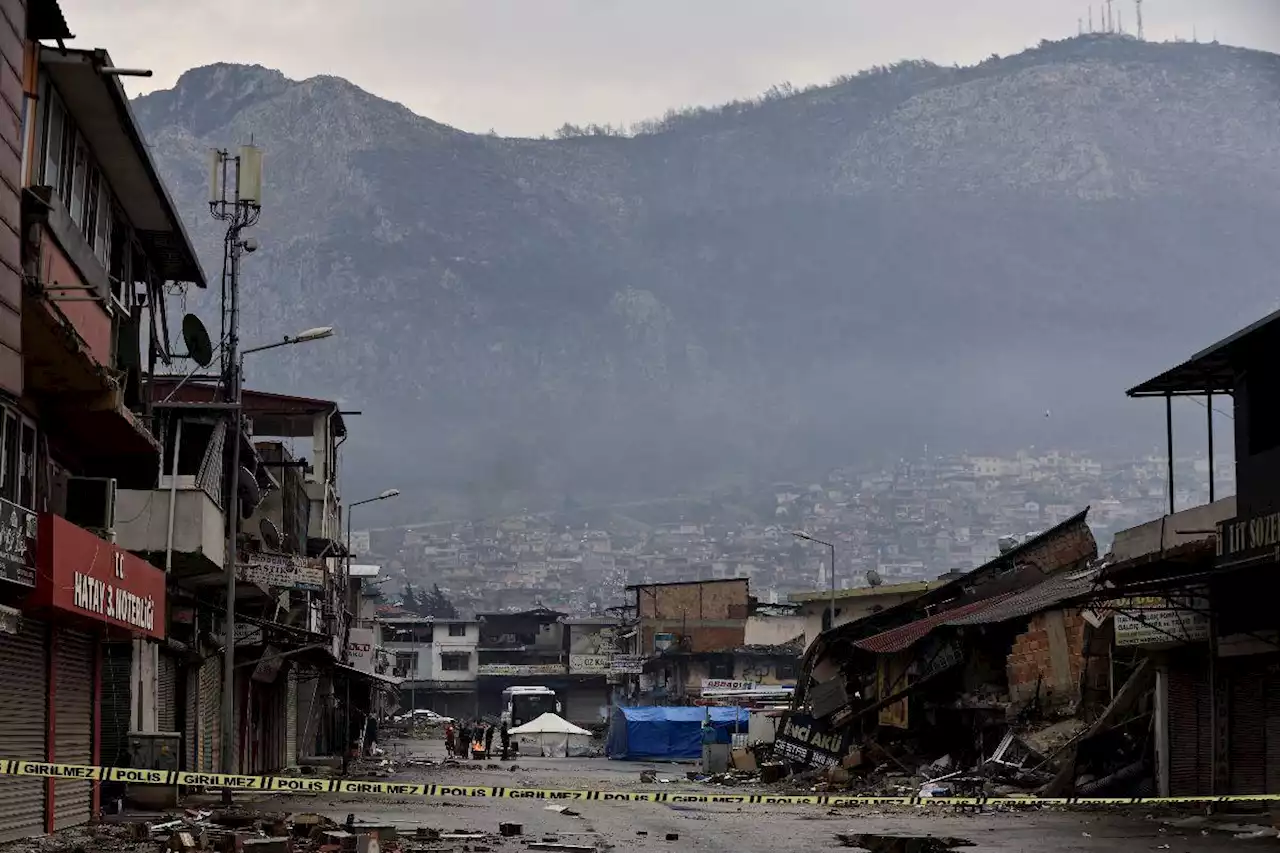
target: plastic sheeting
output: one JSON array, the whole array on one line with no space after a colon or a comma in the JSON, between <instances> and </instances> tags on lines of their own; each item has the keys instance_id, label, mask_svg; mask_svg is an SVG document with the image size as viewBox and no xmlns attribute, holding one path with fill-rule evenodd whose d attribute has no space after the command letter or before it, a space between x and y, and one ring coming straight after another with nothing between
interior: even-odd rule
<instances>
[{"instance_id":1,"label":"plastic sheeting","mask_svg":"<svg viewBox=\"0 0 1280 853\"><path fill-rule=\"evenodd\" d=\"M727 743L735 730L747 732L750 714L744 709L719 707L617 707L611 716L606 748L608 758L623 760L699 760L702 754L701 729L708 711L719 741Z\"/></svg>"}]
</instances>

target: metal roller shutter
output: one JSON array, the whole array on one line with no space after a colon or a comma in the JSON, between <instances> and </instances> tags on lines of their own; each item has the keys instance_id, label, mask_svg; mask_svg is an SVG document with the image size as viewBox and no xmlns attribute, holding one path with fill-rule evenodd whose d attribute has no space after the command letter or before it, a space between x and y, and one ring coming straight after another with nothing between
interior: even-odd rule
<instances>
[{"instance_id":1,"label":"metal roller shutter","mask_svg":"<svg viewBox=\"0 0 1280 853\"><path fill-rule=\"evenodd\" d=\"M99 758L101 763L112 765L127 763L127 736L131 723L132 669L132 645L128 643L109 643L104 646L103 659L102 685Z\"/></svg>"},{"instance_id":2,"label":"metal roller shutter","mask_svg":"<svg viewBox=\"0 0 1280 853\"><path fill-rule=\"evenodd\" d=\"M1168 715L1170 766L1170 795L1175 796L1207 796L1211 794L1213 769L1210 707L1211 697L1206 670L1171 669L1168 681Z\"/></svg>"},{"instance_id":3,"label":"metal roller shutter","mask_svg":"<svg viewBox=\"0 0 1280 853\"><path fill-rule=\"evenodd\" d=\"M54 641L55 716L54 759L60 763L89 765L93 763L93 700L94 680L93 657L96 651L96 642L90 635L66 629L59 629ZM87 823L91 819L92 782L57 780L54 792L54 830Z\"/></svg>"},{"instance_id":4,"label":"metal roller shutter","mask_svg":"<svg viewBox=\"0 0 1280 853\"><path fill-rule=\"evenodd\" d=\"M200 672L199 692L200 734L200 744L199 769L205 772L212 772L218 769L220 744L219 719L221 700L221 659L217 656L204 659Z\"/></svg>"},{"instance_id":5,"label":"metal roller shutter","mask_svg":"<svg viewBox=\"0 0 1280 853\"><path fill-rule=\"evenodd\" d=\"M295 767L299 764L298 753L297 722L298 714L298 683L296 666L289 665L287 676L287 691L285 715L285 767Z\"/></svg>"},{"instance_id":6,"label":"metal roller shutter","mask_svg":"<svg viewBox=\"0 0 1280 853\"><path fill-rule=\"evenodd\" d=\"M182 769L192 771L199 769L197 761L200 684L201 667L197 664L186 667L184 682L184 700L183 757Z\"/></svg>"},{"instance_id":7,"label":"metal roller shutter","mask_svg":"<svg viewBox=\"0 0 1280 853\"><path fill-rule=\"evenodd\" d=\"M0 722L0 758L21 759L42 758L47 755L46 745L47 723L47 649L45 624L24 617L18 635L0 634ZM0 842L7 842L44 832L45 827L45 780L38 778L0 777Z\"/></svg>"},{"instance_id":8,"label":"metal roller shutter","mask_svg":"<svg viewBox=\"0 0 1280 853\"><path fill-rule=\"evenodd\" d=\"M157 686L157 729L162 732L171 733L177 731L176 714L176 663L173 656L161 650L157 655L158 661Z\"/></svg>"},{"instance_id":9,"label":"metal roller shutter","mask_svg":"<svg viewBox=\"0 0 1280 853\"><path fill-rule=\"evenodd\" d=\"M1228 753L1229 757L1229 788L1226 794L1264 793L1266 778L1265 764L1266 694L1262 673L1238 672L1231 677L1229 687L1230 712Z\"/></svg>"}]
</instances>

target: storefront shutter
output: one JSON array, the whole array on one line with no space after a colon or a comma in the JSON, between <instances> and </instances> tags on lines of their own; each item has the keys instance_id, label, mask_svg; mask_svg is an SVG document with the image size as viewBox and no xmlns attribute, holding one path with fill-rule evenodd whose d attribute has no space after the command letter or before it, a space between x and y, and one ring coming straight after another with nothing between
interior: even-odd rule
<instances>
[{"instance_id":1,"label":"storefront shutter","mask_svg":"<svg viewBox=\"0 0 1280 853\"><path fill-rule=\"evenodd\" d=\"M198 663L186 666L184 682L184 708L183 753L184 757L182 769L191 771L198 770L197 755L199 724L200 675L202 670Z\"/></svg>"},{"instance_id":2,"label":"storefront shutter","mask_svg":"<svg viewBox=\"0 0 1280 853\"><path fill-rule=\"evenodd\" d=\"M1280 794L1280 769L1276 766L1280 755L1280 657L1241 658L1229 671L1229 708L1230 717L1228 731L1229 791L1219 793L1241 794Z\"/></svg>"},{"instance_id":3,"label":"storefront shutter","mask_svg":"<svg viewBox=\"0 0 1280 853\"><path fill-rule=\"evenodd\" d=\"M1209 683L1205 669L1170 668L1168 676L1169 771L1171 796L1207 796L1211 794L1213 766Z\"/></svg>"},{"instance_id":4,"label":"storefront shutter","mask_svg":"<svg viewBox=\"0 0 1280 853\"><path fill-rule=\"evenodd\" d=\"M96 641L88 634L60 628L54 641L55 716L54 757L58 763L87 765L93 764L93 700L94 678L93 658L96 652ZM91 818L92 782L59 780L55 783L54 800L54 826L56 830L87 823Z\"/></svg>"},{"instance_id":5,"label":"storefront shutter","mask_svg":"<svg viewBox=\"0 0 1280 853\"><path fill-rule=\"evenodd\" d=\"M172 655L164 651L160 651L158 655L157 711L157 727L159 731L169 733L176 732L176 663Z\"/></svg>"},{"instance_id":6,"label":"storefront shutter","mask_svg":"<svg viewBox=\"0 0 1280 853\"><path fill-rule=\"evenodd\" d=\"M0 633L0 722L0 758L17 759L43 759L46 755L47 716L47 637L44 623L24 617L18 635ZM42 833L45 829L45 779L0 776L0 842L7 842Z\"/></svg>"},{"instance_id":7,"label":"storefront shutter","mask_svg":"<svg viewBox=\"0 0 1280 853\"><path fill-rule=\"evenodd\" d=\"M102 764L112 765L125 763L128 745L127 738L131 720L132 674L132 645L128 643L109 643L104 646L103 659L102 686L99 759Z\"/></svg>"},{"instance_id":8,"label":"storefront shutter","mask_svg":"<svg viewBox=\"0 0 1280 853\"><path fill-rule=\"evenodd\" d=\"M298 746L297 729L298 707L298 675L296 666L290 664L287 675L287 694L285 716L286 735L285 760L285 767L294 767L298 765Z\"/></svg>"},{"instance_id":9,"label":"storefront shutter","mask_svg":"<svg viewBox=\"0 0 1280 853\"><path fill-rule=\"evenodd\" d=\"M200 743L199 770L206 772L213 772L219 769L219 752L220 748L219 721L221 702L221 657L215 656L204 659L201 667L199 689Z\"/></svg>"}]
</instances>

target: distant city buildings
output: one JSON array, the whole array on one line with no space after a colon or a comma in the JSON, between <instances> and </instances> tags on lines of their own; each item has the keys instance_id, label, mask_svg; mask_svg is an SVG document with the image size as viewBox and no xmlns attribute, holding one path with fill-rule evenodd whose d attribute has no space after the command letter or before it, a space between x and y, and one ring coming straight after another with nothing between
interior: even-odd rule
<instances>
[{"instance_id":1,"label":"distant city buildings","mask_svg":"<svg viewBox=\"0 0 1280 853\"><path fill-rule=\"evenodd\" d=\"M827 589L829 552L797 542L790 532L798 529L836 545L836 585L840 590L867 587L869 575L885 585L923 583L951 570L972 570L998 555L1000 537L1033 533L1054 527L1089 505L1092 531L1104 550L1113 533L1161 514L1167 505L1167 461L1162 455L1109 463L1065 450L1022 451L1007 456L963 455L902 459L888 469L836 469L815 483L769 483L752 492L707 499L699 516L642 521L624 514L606 528L597 521L602 514L547 513L356 532L352 550L382 562L391 581L383 588L383 597L393 601L406 584L428 589L436 584L463 615L544 608L585 617L625 604L627 585L749 579L753 598L763 603L787 601L792 592ZM1176 461L1177 505L1203 502L1208 494L1207 459L1189 457ZM1216 464L1218 496L1233 491L1228 460Z\"/></svg>"}]
</instances>

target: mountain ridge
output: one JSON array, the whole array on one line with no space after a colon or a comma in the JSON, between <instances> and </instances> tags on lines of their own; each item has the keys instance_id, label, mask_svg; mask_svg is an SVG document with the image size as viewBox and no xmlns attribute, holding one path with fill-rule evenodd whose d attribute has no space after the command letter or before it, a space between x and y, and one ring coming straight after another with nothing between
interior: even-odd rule
<instances>
[{"instance_id":1,"label":"mountain ridge","mask_svg":"<svg viewBox=\"0 0 1280 853\"><path fill-rule=\"evenodd\" d=\"M355 432L352 461L373 482L390 476L419 502L444 501L472 510L572 493L626 497L678 491L736 478L779 474L922 443L963 446L1112 440L1098 419L1134 423L1121 390L1182 353L1188 336L1205 343L1265 302L1279 250L1262 225L1280 210L1280 151L1275 136L1280 57L1243 49L1084 36L959 70L913 61L816 88L649 121L637 135L575 135L553 140L511 139L453 129L331 76L294 81L263 67L214 65L185 73L174 88L137 98L135 109L183 211L202 210L205 148L255 139L267 149L267 191L258 252L245 263L246 339L333 322L339 338L252 367L277 386L337 397L378 419ZM192 216L188 223L210 269L221 241L214 222Z\"/></svg>"}]
</instances>

